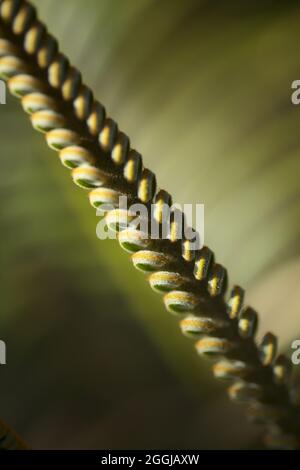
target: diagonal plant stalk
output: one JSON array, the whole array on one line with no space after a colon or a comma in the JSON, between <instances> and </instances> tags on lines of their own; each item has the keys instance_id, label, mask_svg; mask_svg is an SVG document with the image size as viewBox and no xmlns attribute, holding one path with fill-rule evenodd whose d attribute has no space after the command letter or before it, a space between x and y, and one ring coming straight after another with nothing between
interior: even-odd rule
<instances>
[{"instance_id":1,"label":"diagonal plant stalk","mask_svg":"<svg viewBox=\"0 0 300 470\"><path fill-rule=\"evenodd\" d=\"M149 207L154 204L154 219L160 225L164 215L164 204L172 206L171 196L164 190L156 191L156 179L154 174L143 166L140 154L130 147L129 139L107 115L103 105L94 100L93 93L82 81L81 74L58 49L57 41L37 18L35 8L26 0L0 0L0 75L5 79L12 94L20 98L24 110L29 114L34 128L44 133L49 146L58 152L62 163L72 170L73 181L82 188L90 189L89 200L96 209L108 203L116 207L105 214L108 227L119 231L118 238L121 246L132 254L134 266L149 274L149 282L153 289L164 294L164 303L169 311L181 316L180 325L183 333L197 339L196 348L199 354L216 358L212 369L217 378L232 381L228 391L233 400L247 404L250 416L266 427L265 443L271 447L300 448L300 416L297 398L293 392L290 361L283 355L277 355L277 339L268 332L258 346L255 341L258 317L252 308L244 306L244 291L235 285L226 299L227 275L224 267L214 262L214 255L206 246L194 253L188 239L180 239L180 224L173 214L169 239L148 239L140 229L122 229L120 222L129 220L130 212L118 207L119 195L126 195L130 204L139 202Z\"/></svg>"},{"instance_id":2,"label":"diagonal plant stalk","mask_svg":"<svg viewBox=\"0 0 300 470\"><path fill-rule=\"evenodd\" d=\"M0 421L0 450L27 450L28 448L27 444L10 428L2 421Z\"/></svg>"}]
</instances>

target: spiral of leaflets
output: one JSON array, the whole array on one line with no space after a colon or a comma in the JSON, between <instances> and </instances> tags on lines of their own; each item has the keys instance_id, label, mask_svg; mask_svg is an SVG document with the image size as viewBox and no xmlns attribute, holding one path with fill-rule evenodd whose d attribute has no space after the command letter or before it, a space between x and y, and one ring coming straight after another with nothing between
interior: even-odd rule
<instances>
[{"instance_id":1,"label":"spiral of leaflets","mask_svg":"<svg viewBox=\"0 0 300 470\"><path fill-rule=\"evenodd\" d=\"M231 382L227 391L232 400L246 404L251 418L265 426L265 444L270 447L281 448L300 448L299 392L293 387L290 360L282 355L277 355L277 338L268 332L258 345L255 340L258 319L255 311L244 304L244 290L235 285L227 296L227 269L215 262L213 253L207 246L196 251L191 248L191 240L181 238L180 219L171 215L169 238L150 239L138 228L128 227L127 223L132 217L130 211L118 206L120 196L125 194L130 204L138 202L153 208L153 217L158 225L162 224L165 206L172 207L172 198L164 189L157 190L156 177L151 171L143 166L141 155L131 147L128 136L118 129L116 122L106 115L105 107L94 99L93 92L84 84L80 73L59 50L57 42L37 16L35 8L25 0L1 0L0 5L0 76L7 81L10 92L20 99L24 111L29 114L33 127L44 134L49 147L58 152L62 164L71 170L71 175L76 185L89 190L89 201L97 210L103 206L108 227L118 232L118 239L122 248L131 253L134 266L148 274L149 283L154 290L163 294L163 301L168 311L178 316L182 332L196 341L196 349L199 355L213 357L213 372L216 378ZM111 204L111 210L105 211L106 204Z\"/></svg>"}]
</instances>

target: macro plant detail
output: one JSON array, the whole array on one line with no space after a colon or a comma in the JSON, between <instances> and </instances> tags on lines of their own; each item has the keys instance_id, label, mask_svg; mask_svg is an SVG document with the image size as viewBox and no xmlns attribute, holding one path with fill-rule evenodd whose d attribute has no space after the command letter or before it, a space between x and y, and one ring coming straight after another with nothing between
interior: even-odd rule
<instances>
[{"instance_id":1,"label":"macro plant detail","mask_svg":"<svg viewBox=\"0 0 300 470\"><path fill-rule=\"evenodd\" d=\"M149 275L149 283L154 290L164 294L163 300L168 311L179 316L181 329L184 334L195 339L198 354L216 359L212 369L216 378L231 381L228 391L232 400L247 404L251 418L264 424L267 429L265 443L271 447L299 448L300 423L297 391L293 390L290 360L282 355L277 355L277 340L271 333L267 333L260 344L256 345L255 338L258 319L257 314L253 309L244 305L244 290L235 285L227 298L227 274L225 268L214 261L214 254L207 246L196 252L190 249L190 240L180 238L176 218L171 223L170 240L146 238L140 230L129 228L118 232L118 240L122 248L131 253L134 266ZM119 231L122 218L127 219L131 215L117 207L117 201L121 195L126 195L130 203L155 204L155 220L162 224L163 204L172 205L172 198L164 189L157 190L155 174L143 166L141 155L130 147L130 140L106 114L104 106L94 99L92 91L83 83L80 73L59 50L57 42L37 18L34 7L28 2L21 0L1 0L0 5L0 76L7 81L10 92L21 100L22 107L30 117L33 127L44 134L49 147L58 152L62 164L71 170L72 178L77 185L89 191L89 200L96 209L108 203L116 207L105 215L108 227Z\"/></svg>"}]
</instances>

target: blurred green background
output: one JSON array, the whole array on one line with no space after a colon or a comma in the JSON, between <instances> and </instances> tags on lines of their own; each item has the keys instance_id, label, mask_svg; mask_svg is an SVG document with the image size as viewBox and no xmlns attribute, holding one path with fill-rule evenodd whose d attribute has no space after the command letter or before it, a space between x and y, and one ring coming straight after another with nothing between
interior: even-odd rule
<instances>
[{"instance_id":1,"label":"blurred green background","mask_svg":"<svg viewBox=\"0 0 300 470\"><path fill-rule=\"evenodd\" d=\"M262 332L270 329L280 336L282 349L288 349L291 340L300 336L298 279L300 272L299 243L300 108L291 104L291 82L300 78L299 37L300 5L295 1L134 0L41 0L34 2L50 31L59 38L62 49L83 73L85 80L144 157L145 165L157 173L159 186L170 191L177 203L205 203L205 242L216 251L217 260L228 268L231 283L239 283L248 290L247 300L260 312ZM179 333L177 322L166 313L158 296L152 292L142 275L134 270L127 256L114 241L99 241L96 237L97 218L88 203L86 194L74 186L67 171L60 165L57 155L47 148L43 138L34 132L16 100L9 96L7 105L0 107L1 131L1 299L0 338L7 342L7 365L1 367L1 416L18 430L33 448L241 448L253 446L260 431L245 421L243 410L229 403L222 385L213 382L208 365L198 358L191 343Z\"/></svg>"}]
</instances>

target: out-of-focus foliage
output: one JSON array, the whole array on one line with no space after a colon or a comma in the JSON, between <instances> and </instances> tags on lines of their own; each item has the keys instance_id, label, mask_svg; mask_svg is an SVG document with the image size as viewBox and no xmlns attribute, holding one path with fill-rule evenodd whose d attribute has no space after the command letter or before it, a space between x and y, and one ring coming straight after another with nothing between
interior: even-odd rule
<instances>
[{"instance_id":1,"label":"out-of-focus foliage","mask_svg":"<svg viewBox=\"0 0 300 470\"><path fill-rule=\"evenodd\" d=\"M38 0L40 15L60 41L62 49L82 71L86 80L144 157L145 164L156 171L159 185L172 193L176 201L182 203L205 203L205 241L216 251L217 259L228 267L231 281L248 287L253 306L259 309L264 322L287 342L300 330L295 313L300 296L293 295L296 285L299 221L299 109L290 103L291 82L300 76L300 60L296 45L299 33L300 8L296 2L165 0ZM190 343L179 334L177 324L164 310L162 304L114 241L98 241L95 234L97 220L84 194L74 187L55 155L34 131L12 98L0 108L1 170L0 192L3 200L0 217L2 242L2 295L1 336L8 344L8 365L1 369L3 416L18 427L35 447L234 447L250 445L254 430L246 427L242 414L226 401L222 388L211 382L206 366L199 361ZM226 419L232 424L232 436L227 433Z\"/></svg>"}]
</instances>

